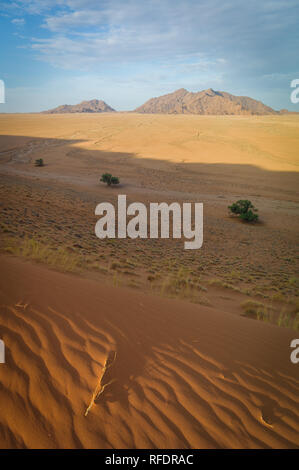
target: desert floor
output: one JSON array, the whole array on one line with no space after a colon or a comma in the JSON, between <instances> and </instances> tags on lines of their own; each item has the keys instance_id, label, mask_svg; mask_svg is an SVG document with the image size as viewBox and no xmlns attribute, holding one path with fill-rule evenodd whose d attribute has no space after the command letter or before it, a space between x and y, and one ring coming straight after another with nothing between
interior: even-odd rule
<instances>
[{"instance_id":1,"label":"desert floor","mask_svg":"<svg viewBox=\"0 0 299 470\"><path fill-rule=\"evenodd\" d=\"M298 219L299 117L295 115L253 117L235 116L145 115L119 113L97 115L0 115L0 207L1 219L0 336L6 344L6 364L0 364L0 448L15 447L214 448L299 447L298 365L290 361L290 341L298 336ZM183 240L99 240L94 233L96 204L104 201L116 203L118 194L126 194L129 202L204 202L204 244L200 250L184 250ZM229 216L227 206L238 199L250 199L259 210L260 223L249 225ZM120 178L120 186L109 188L99 182L101 173L109 172ZM46 166L39 168L33 166L36 158L43 158Z\"/></svg>"}]
</instances>

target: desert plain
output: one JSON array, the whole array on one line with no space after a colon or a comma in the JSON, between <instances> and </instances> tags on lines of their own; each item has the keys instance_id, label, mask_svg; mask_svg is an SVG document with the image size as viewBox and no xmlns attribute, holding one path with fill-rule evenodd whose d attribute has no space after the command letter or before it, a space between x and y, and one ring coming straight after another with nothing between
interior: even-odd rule
<instances>
[{"instance_id":1,"label":"desert plain","mask_svg":"<svg viewBox=\"0 0 299 470\"><path fill-rule=\"evenodd\" d=\"M1 216L0 337L5 343L5 364L0 364L0 448L295 448L299 446L299 364L291 361L291 341L298 338L299 319L298 300L299 115L237 116L164 115L128 113L104 113L100 114L30 114L0 115L0 210ZM102 201L116 203L118 194L126 194L129 202L202 202L204 206L204 242L200 250L184 250L183 240L173 239L98 239L94 234L96 205ZM258 209L259 223L249 224L230 216L227 207L238 199L249 199ZM99 182L101 175L107 172L119 177L120 185L111 188ZM44 159L45 167L34 167L34 161Z\"/></svg>"}]
</instances>

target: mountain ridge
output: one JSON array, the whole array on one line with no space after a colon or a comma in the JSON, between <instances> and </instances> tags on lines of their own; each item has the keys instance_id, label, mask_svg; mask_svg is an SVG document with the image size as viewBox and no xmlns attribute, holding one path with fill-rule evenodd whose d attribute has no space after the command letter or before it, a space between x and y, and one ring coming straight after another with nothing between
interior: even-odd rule
<instances>
[{"instance_id":1,"label":"mountain ridge","mask_svg":"<svg viewBox=\"0 0 299 470\"><path fill-rule=\"evenodd\" d=\"M49 110L44 111L41 113L48 114L53 114L76 113L95 113L112 112L116 112L115 110L102 100L93 99L89 101L83 101L78 104L73 105L69 105L65 104Z\"/></svg>"},{"instance_id":2,"label":"mountain ridge","mask_svg":"<svg viewBox=\"0 0 299 470\"><path fill-rule=\"evenodd\" d=\"M276 111L262 102L246 96L237 96L221 91L216 91L211 88L197 92L190 92L183 88L170 93L150 99L133 111L139 113L146 113L179 114L226 115L224 114L249 115L279 114L279 111Z\"/></svg>"},{"instance_id":3,"label":"mountain ridge","mask_svg":"<svg viewBox=\"0 0 299 470\"><path fill-rule=\"evenodd\" d=\"M197 92L190 92L184 88L180 88L170 93L156 97L151 98L135 109L127 112L133 113L152 114L186 114L209 115L274 115L297 114L297 113L284 109L277 111L262 102L247 96L238 96L222 91L216 91L210 88ZM52 109L40 112L44 114L84 113L126 112L124 111L117 111L102 100L94 99L89 101L83 101L78 104L72 105L64 104Z\"/></svg>"}]
</instances>

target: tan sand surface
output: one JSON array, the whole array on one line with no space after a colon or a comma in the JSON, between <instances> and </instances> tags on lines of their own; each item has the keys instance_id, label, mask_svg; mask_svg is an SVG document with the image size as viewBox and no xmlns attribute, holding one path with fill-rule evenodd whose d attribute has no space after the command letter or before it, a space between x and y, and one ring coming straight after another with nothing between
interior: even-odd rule
<instances>
[{"instance_id":1,"label":"tan sand surface","mask_svg":"<svg viewBox=\"0 0 299 470\"><path fill-rule=\"evenodd\" d=\"M1 297L0 330L6 345L6 364L0 366L0 392L1 410L0 439L1 447L34 447L173 448L212 448L227 447L240 448L295 447L299 445L298 370L290 361L290 343L294 336L293 331L242 318L210 308L172 300L156 298L124 289L114 289L75 276L58 273L14 259L1 256ZM100 377L109 351L116 351L116 358L104 377L103 385L108 384L86 416L84 415Z\"/></svg>"},{"instance_id":2,"label":"tan sand surface","mask_svg":"<svg viewBox=\"0 0 299 470\"><path fill-rule=\"evenodd\" d=\"M142 115L131 113L92 115L0 115L0 336L6 343L6 364L0 364L0 447L107 448L219 448L290 448L299 446L299 365L290 363L290 341L298 336L298 267L299 195L298 191L299 119L297 115L269 116L242 116ZM183 240L99 240L94 235L95 205L105 200L116 204L118 194L126 194L129 202L204 202L204 244L200 250L183 250ZM227 206L239 198L250 199L259 210L260 223L250 226L228 216ZM108 188L98 181L104 171L120 177L120 187ZM36 169L33 161L43 157L46 166Z\"/></svg>"}]
</instances>

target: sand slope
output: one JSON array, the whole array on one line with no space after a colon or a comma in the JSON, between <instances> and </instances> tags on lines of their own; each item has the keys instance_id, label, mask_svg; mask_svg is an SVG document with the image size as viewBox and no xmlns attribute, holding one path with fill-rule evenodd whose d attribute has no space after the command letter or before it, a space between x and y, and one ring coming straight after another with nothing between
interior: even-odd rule
<instances>
[{"instance_id":1,"label":"sand slope","mask_svg":"<svg viewBox=\"0 0 299 470\"><path fill-rule=\"evenodd\" d=\"M297 334L289 330L232 315L201 306L149 296L129 290L104 286L97 282L59 273L9 257L1 256L0 315L0 334L6 345L6 365L0 364L0 447L44 447L159 448L194 447L205 448L232 447L236 448L295 447L299 445L298 366L290 362L290 342ZM107 386L88 413L84 415L100 377L109 351L117 351L116 358L104 377Z\"/></svg>"}]
</instances>

